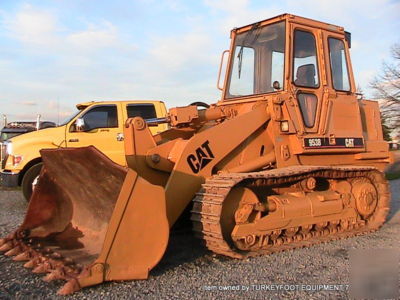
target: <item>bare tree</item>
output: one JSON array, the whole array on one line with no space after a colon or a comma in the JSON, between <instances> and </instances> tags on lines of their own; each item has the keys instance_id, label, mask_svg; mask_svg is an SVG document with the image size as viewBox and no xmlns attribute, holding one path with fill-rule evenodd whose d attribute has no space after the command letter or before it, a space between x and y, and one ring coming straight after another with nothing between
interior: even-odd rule
<instances>
[{"instance_id":1,"label":"bare tree","mask_svg":"<svg viewBox=\"0 0 400 300\"><path fill-rule=\"evenodd\" d=\"M400 136L400 44L396 44L392 47L391 51L393 62L391 63L384 62L382 66L382 73L373 80L370 85L374 89L376 97L380 100L382 118L385 126L392 132L392 136Z\"/></svg>"},{"instance_id":2,"label":"bare tree","mask_svg":"<svg viewBox=\"0 0 400 300\"><path fill-rule=\"evenodd\" d=\"M365 95L363 90L359 84L358 84L356 89L356 93L358 97L358 99L365 99Z\"/></svg>"},{"instance_id":3,"label":"bare tree","mask_svg":"<svg viewBox=\"0 0 400 300\"><path fill-rule=\"evenodd\" d=\"M375 96L379 98L384 126L395 136L400 136L400 44L396 44L392 46L392 54L393 62L391 63L384 62L382 65L382 73L371 82L371 86L375 92Z\"/></svg>"}]
</instances>

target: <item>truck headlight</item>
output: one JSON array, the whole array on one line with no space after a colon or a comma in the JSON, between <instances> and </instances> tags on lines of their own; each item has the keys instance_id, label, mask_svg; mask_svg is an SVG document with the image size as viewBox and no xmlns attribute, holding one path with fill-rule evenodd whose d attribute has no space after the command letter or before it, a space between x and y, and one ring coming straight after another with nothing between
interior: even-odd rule
<instances>
[{"instance_id":1,"label":"truck headlight","mask_svg":"<svg viewBox=\"0 0 400 300\"><path fill-rule=\"evenodd\" d=\"M19 155L16 155L12 156L13 160L13 164L14 166L18 166L21 162L23 160L23 156Z\"/></svg>"},{"instance_id":2,"label":"truck headlight","mask_svg":"<svg viewBox=\"0 0 400 300\"><path fill-rule=\"evenodd\" d=\"M12 155L12 142L8 141L10 142L6 142L6 151L8 155Z\"/></svg>"}]
</instances>

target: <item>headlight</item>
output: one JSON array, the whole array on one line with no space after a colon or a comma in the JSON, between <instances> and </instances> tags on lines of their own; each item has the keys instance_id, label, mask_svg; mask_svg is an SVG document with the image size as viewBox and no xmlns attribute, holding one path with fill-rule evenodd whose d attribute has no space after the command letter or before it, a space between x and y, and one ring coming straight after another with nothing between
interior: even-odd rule
<instances>
[{"instance_id":1,"label":"headlight","mask_svg":"<svg viewBox=\"0 0 400 300\"><path fill-rule=\"evenodd\" d=\"M23 159L23 156L19 155L14 155L12 156L13 160L13 165L16 166L20 164Z\"/></svg>"},{"instance_id":2,"label":"headlight","mask_svg":"<svg viewBox=\"0 0 400 300\"><path fill-rule=\"evenodd\" d=\"M12 155L12 142L8 141L10 142L6 142L6 150L8 155Z\"/></svg>"},{"instance_id":3,"label":"headlight","mask_svg":"<svg viewBox=\"0 0 400 300\"><path fill-rule=\"evenodd\" d=\"M289 130L289 122L286 120L282 121L281 121L280 125L282 133L283 132L288 132Z\"/></svg>"}]
</instances>

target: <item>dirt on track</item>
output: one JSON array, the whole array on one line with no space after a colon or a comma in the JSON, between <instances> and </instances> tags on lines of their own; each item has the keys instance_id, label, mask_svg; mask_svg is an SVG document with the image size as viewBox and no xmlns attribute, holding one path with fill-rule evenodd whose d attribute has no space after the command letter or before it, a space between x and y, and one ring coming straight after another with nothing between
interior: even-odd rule
<instances>
[{"instance_id":1,"label":"dirt on track","mask_svg":"<svg viewBox=\"0 0 400 300\"><path fill-rule=\"evenodd\" d=\"M371 234L322 244L307 248L292 250L267 256L238 260L214 254L208 251L187 231L176 232L172 234L167 252L161 262L150 274L150 278L144 281L112 282L84 289L68 297L60 297L55 294L64 282L44 283L42 277L22 267L22 263L13 262L10 258L0 255L0 299L10 299L43 298L47 299L126 298L200 299L239 298L252 299L269 298L305 298L312 299L349 298L348 285L350 281L350 272L349 253L356 249L400 249L400 179L390 182L392 197L391 210L386 224L378 231ZM20 191L0 190L0 236L4 236L15 229L22 221L27 205ZM315 290L318 285L334 285L335 290L329 290L329 287L322 290Z\"/></svg>"}]
</instances>

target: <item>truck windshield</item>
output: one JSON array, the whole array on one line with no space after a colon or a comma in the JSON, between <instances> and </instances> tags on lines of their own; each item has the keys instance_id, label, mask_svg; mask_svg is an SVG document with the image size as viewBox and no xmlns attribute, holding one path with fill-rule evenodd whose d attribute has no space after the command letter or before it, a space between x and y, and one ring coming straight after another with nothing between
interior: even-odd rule
<instances>
[{"instance_id":1,"label":"truck windshield","mask_svg":"<svg viewBox=\"0 0 400 300\"><path fill-rule=\"evenodd\" d=\"M82 110L78 110L76 111L62 121L58 126L63 126L67 124L79 114Z\"/></svg>"},{"instance_id":2,"label":"truck windshield","mask_svg":"<svg viewBox=\"0 0 400 300\"><path fill-rule=\"evenodd\" d=\"M226 95L226 99L273 92L283 89L285 50L285 22L280 22L261 27L253 26L250 30L237 35L234 44Z\"/></svg>"},{"instance_id":3,"label":"truck windshield","mask_svg":"<svg viewBox=\"0 0 400 300\"><path fill-rule=\"evenodd\" d=\"M20 134L22 133L11 133L1 132L0 137L0 142L6 141L7 140L11 138Z\"/></svg>"}]
</instances>

